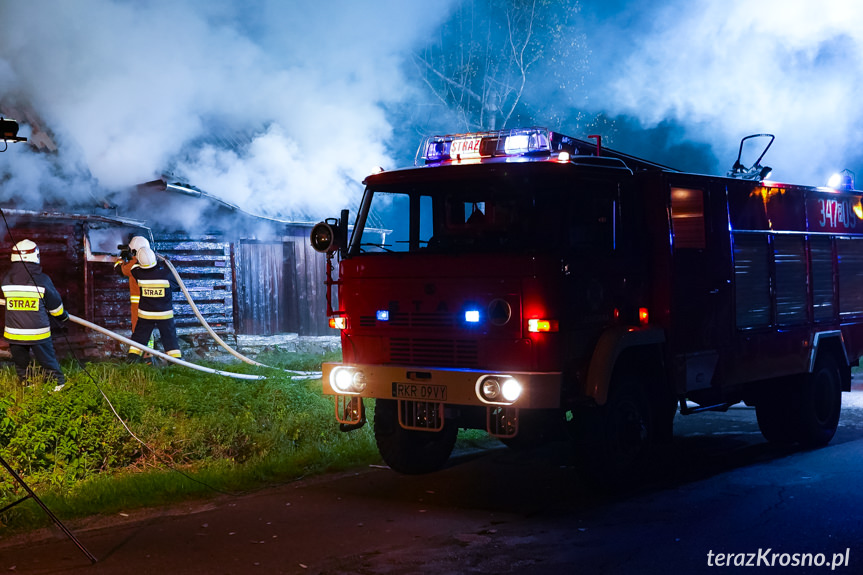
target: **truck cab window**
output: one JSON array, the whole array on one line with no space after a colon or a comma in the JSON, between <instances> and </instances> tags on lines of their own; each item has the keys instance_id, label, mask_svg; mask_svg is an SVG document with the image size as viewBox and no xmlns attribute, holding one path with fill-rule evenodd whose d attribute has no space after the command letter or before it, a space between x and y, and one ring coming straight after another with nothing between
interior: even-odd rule
<instances>
[{"instance_id":1,"label":"truck cab window","mask_svg":"<svg viewBox=\"0 0 863 575\"><path fill-rule=\"evenodd\" d=\"M482 189L445 189L431 188L405 193L374 192L370 203L369 214L361 233L360 245L363 253L416 251L459 252L534 249L541 243L546 247L549 243L549 235L557 236L557 226L549 225L546 234L529 233L539 223L559 220L560 203L547 194L540 198L527 190L510 190L491 187ZM599 225L608 226L612 218L611 209L607 207Z\"/></svg>"}]
</instances>

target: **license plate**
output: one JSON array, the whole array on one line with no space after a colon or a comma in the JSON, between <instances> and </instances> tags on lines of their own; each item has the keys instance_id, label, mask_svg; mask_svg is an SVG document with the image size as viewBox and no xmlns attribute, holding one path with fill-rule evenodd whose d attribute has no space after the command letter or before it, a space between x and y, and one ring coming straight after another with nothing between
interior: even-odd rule
<instances>
[{"instance_id":1,"label":"license plate","mask_svg":"<svg viewBox=\"0 0 863 575\"><path fill-rule=\"evenodd\" d=\"M400 399L405 399L429 401L447 401L447 387L443 385L417 384L411 383L402 383L394 382L392 385L392 397Z\"/></svg>"}]
</instances>

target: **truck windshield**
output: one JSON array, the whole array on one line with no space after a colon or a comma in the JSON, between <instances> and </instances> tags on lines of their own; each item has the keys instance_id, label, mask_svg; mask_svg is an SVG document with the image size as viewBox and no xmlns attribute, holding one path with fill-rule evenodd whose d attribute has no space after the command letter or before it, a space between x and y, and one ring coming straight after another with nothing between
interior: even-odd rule
<instances>
[{"instance_id":1,"label":"truck windshield","mask_svg":"<svg viewBox=\"0 0 863 575\"><path fill-rule=\"evenodd\" d=\"M404 193L368 189L363 199L351 244L350 253L422 251L435 252L514 251L542 247L537 244L557 241L556 232L559 228L551 219L557 217L549 199L528 192L504 193L500 191L470 189L441 191L424 191L414 190ZM539 222L546 222L546 226L538 226Z\"/></svg>"}]
</instances>

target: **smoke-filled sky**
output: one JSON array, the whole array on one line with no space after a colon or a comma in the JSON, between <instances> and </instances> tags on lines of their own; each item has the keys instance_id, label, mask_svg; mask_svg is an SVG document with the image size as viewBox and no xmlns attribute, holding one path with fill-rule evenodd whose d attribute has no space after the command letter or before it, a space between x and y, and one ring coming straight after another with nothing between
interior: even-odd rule
<instances>
[{"instance_id":1,"label":"smoke-filled sky","mask_svg":"<svg viewBox=\"0 0 863 575\"><path fill-rule=\"evenodd\" d=\"M331 0L323 3L268 0L32 0L0 2L0 105L16 111L29 104L51 130L59 147L56 155L41 154L19 143L0 156L1 197L83 198L155 179L168 170L183 180L257 214L335 216L342 207L354 207L361 180L377 165L392 169L412 158L414 150L396 150L394 134L406 131L394 113L427 105L430 99L409 66L410 55L434 39L436 30L460 1L408 2L397 0ZM863 4L841 0L583 0L572 33L585 35L586 67L571 70L584 79L567 98L573 112L602 113L614 120L613 147L679 168L724 174L736 157L741 136L768 131L778 137L763 163L774 167L774 179L821 185L834 170L863 171L863 109L856 95L863 71ZM532 89L526 106L543 109L542 90ZM23 136L31 135L25 118L19 116ZM417 125L408 130L419 133L429 126Z\"/></svg>"},{"instance_id":2,"label":"smoke-filled sky","mask_svg":"<svg viewBox=\"0 0 863 575\"><path fill-rule=\"evenodd\" d=\"M777 137L762 164L774 167L773 179L823 186L832 173L847 168L863 178L863 107L860 102L860 87L863 80L863 3L844 0L667 0L659 2L585 0L582 4L591 48L588 88L591 108L631 118L634 123L619 122L628 129L650 128L660 145L655 154L674 167L687 168L684 156L662 150L672 144L710 150L717 162L707 166L714 173L725 173L735 161L741 137L755 133L772 133ZM651 142L642 134L631 134L648 155ZM626 145L626 130L615 139L616 144ZM761 150L755 150L746 163L751 164Z\"/></svg>"},{"instance_id":3,"label":"smoke-filled sky","mask_svg":"<svg viewBox=\"0 0 863 575\"><path fill-rule=\"evenodd\" d=\"M70 184L57 186L66 175L77 195L94 184L80 181L87 167L103 188L114 189L155 179L168 169L195 186L259 213L279 214L291 211L337 213L373 167L387 164L386 142L392 130L382 106L407 97L401 60L435 29L437 16L418 3L396 0L307 2L200 0L30 0L0 3L0 101L12 108L21 101L31 104L57 137L61 162L58 170L25 146L14 146L0 157L0 170L15 175L4 187L5 192L31 196L68 194ZM245 144L228 150L221 143L236 138ZM436 2L442 18L448 2Z\"/></svg>"}]
</instances>

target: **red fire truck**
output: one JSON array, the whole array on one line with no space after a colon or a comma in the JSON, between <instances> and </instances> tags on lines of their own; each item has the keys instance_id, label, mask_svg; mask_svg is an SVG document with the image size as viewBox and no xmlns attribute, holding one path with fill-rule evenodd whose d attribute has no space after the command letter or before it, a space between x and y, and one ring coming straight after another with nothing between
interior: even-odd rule
<instances>
[{"instance_id":1,"label":"red fire truck","mask_svg":"<svg viewBox=\"0 0 863 575\"><path fill-rule=\"evenodd\" d=\"M602 147L600 137L582 141L541 128L430 137L420 146L415 167L370 175L350 236L347 211L314 227L310 241L339 275L328 280L331 325L340 329L344 362L323 364L323 393L335 396L336 416L345 431L366 423L364 399L374 400L374 434L382 457L391 468L408 474L439 470L450 456L459 428L482 429L512 445L572 436L584 447L586 467L613 476L647 464L654 444L671 439L674 415L723 410L741 401L755 408L759 427L768 441L817 446L829 443L837 428L842 392L850 390L851 366L857 365L863 346L863 208L851 174L837 187L811 187L769 181L759 159L748 169L738 160L726 177L686 173Z\"/></svg>"}]
</instances>

